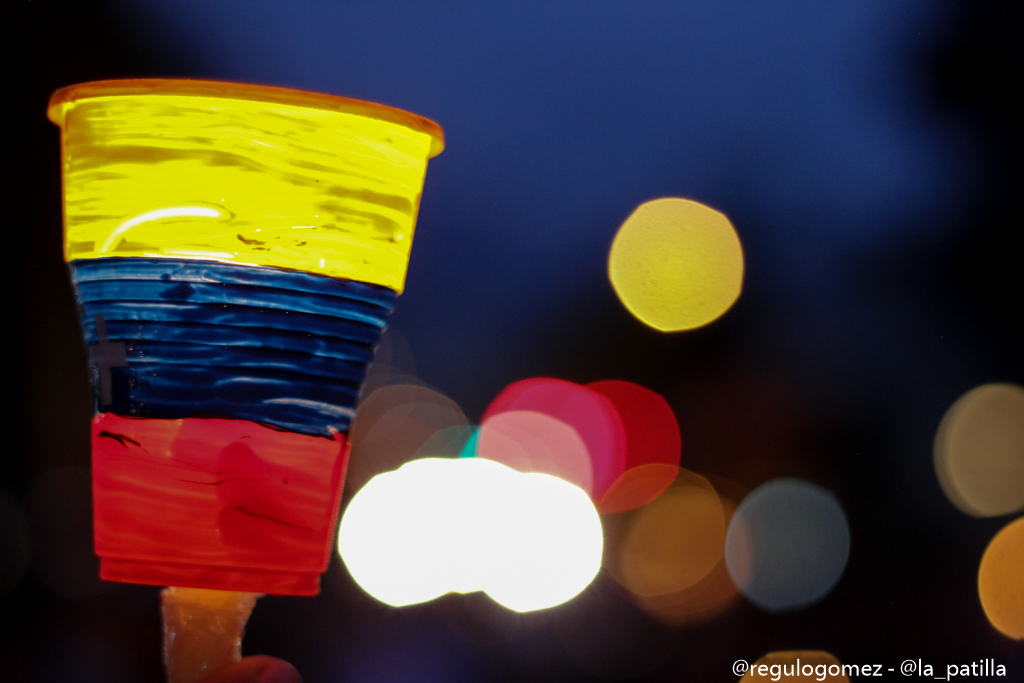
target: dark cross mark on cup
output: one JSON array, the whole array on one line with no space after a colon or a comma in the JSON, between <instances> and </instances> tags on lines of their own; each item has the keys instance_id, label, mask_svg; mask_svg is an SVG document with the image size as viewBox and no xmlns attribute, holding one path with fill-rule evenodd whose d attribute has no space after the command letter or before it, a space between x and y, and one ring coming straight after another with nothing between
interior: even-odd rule
<instances>
[{"instance_id":1,"label":"dark cross mark on cup","mask_svg":"<svg viewBox=\"0 0 1024 683\"><path fill-rule=\"evenodd\" d=\"M110 342L107 333L104 319L102 314L96 314L94 318L97 332L98 344L88 346L90 364L98 368L100 372L100 409L112 404L112 390L111 367L123 367L128 366L125 342Z\"/></svg>"}]
</instances>

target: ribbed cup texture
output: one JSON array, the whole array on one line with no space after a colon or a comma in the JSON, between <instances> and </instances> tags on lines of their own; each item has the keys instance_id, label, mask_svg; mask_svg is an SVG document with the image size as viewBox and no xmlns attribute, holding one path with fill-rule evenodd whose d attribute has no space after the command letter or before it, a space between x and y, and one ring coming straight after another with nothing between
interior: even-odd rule
<instances>
[{"instance_id":1,"label":"ribbed cup texture","mask_svg":"<svg viewBox=\"0 0 1024 683\"><path fill-rule=\"evenodd\" d=\"M106 258L74 261L70 265L91 364L97 411L132 417L167 418L222 417L247 420L298 433L328 437L348 430L366 371L397 294L386 287L277 268L158 258Z\"/></svg>"}]
</instances>

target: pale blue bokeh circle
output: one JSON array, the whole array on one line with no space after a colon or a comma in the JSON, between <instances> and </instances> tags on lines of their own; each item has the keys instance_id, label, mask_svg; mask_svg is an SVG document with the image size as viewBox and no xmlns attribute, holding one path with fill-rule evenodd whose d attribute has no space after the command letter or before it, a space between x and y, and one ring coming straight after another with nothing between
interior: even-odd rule
<instances>
[{"instance_id":1,"label":"pale blue bokeh circle","mask_svg":"<svg viewBox=\"0 0 1024 683\"><path fill-rule=\"evenodd\" d=\"M726 539L725 558L727 569L737 587L752 603L770 612L782 612L798 609L819 601L835 586L844 571L850 550L850 535L846 516L836 497L826 489L802 480L784 478L767 482L750 493L738 507L730 523Z\"/></svg>"}]
</instances>

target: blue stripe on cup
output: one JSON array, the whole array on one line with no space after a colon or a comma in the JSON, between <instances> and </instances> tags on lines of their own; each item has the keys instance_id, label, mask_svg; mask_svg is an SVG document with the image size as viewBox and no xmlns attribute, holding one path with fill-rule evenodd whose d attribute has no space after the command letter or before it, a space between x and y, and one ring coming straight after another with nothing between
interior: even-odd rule
<instances>
[{"instance_id":1,"label":"blue stripe on cup","mask_svg":"<svg viewBox=\"0 0 1024 683\"><path fill-rule=\"evenodd\" d=\"M98 410L122 415L153 418L224 417L248 420L295 432L328 437L349 427L367 367L397 295L386 287L267 267L169 259L107 258L74 261L70 264L85 338L89 348Z\"/></svg>"}]
</instances>

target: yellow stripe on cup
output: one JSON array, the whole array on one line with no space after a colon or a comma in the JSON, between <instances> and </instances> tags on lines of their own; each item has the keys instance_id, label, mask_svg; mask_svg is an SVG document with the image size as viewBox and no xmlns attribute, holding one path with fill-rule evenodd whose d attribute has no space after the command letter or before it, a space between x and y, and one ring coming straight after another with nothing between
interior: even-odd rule
<instances>
[{"instance_id":1,"label":"yellow stripe on cup","mask_svg":"<svg viewBox=\"0 0 1024 683\"><path fill-rule=\"evenodd\" d=\"M350 99L270 87L196 81L136 80L90 83L59 90L50 101L49 117L62 127L65 206L65 255L68 260L107 257L160 257L202 259L293 269L382 285L402 292L427 161L443 149L443 132L434 122L390 107Z\"/></svg>"}]
</instances>

